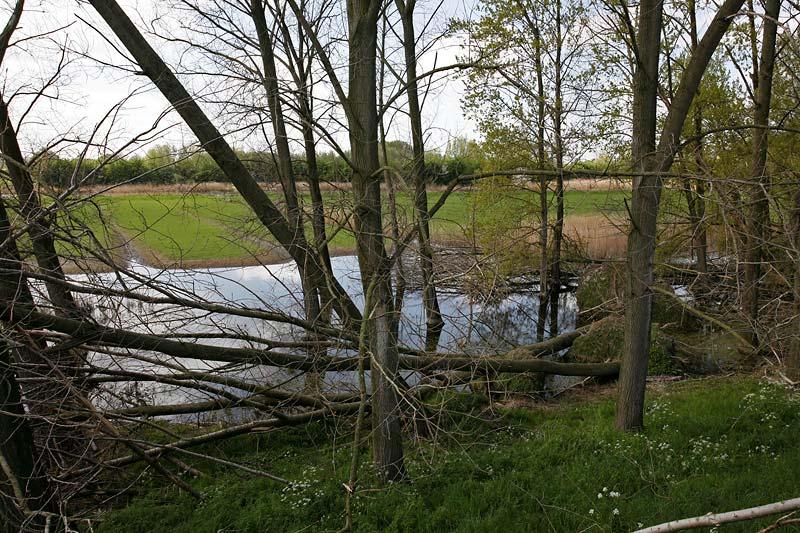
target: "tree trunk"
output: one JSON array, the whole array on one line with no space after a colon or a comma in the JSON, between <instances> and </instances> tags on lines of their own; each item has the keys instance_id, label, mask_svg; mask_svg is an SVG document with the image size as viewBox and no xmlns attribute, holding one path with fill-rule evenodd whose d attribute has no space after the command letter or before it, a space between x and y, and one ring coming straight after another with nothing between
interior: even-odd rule
<instances>
[{"instance_id":1,"label":"tree trunk","mask_svg":"<svg viewBox=\"0 0 800 533\"><path fill-rule=\"evenodd\" d=\"M555 92L555 101L553 111L554 141L556 167L558 171L556 175L556 218L553 230L553 245L551 261L550 286L551 299L550 306L550 335L558 335L558 304L562 281L561 261L564 221L564 182L563 178L564 150L562 134L563 111L562 78L562 58L563 38L561 24L561 14L562 0L556 0L556 21Z\"/></svg>"},{"instance_id":2,"label":"tree trunk","mask_svg":"<svg viewBox=\"0 0 800 533\"><path fill-rule=\"evenodd\" d=\"M691 104L710 60L743 0L726 0L710 23L700 43L691 56L665 119L657 150L653 149L655 139L658 59L660 44L662 4L657 0L649 0L640 5L639 33L637 38L638 64L634 77L633 142L632 150L634 169L644 173L634 178L631 212L631 227L629 231L627 251L627 278L625 319L625 343L620 374L616 419L616 424L619 429L632 430L642 428L645 389L650 342L653 265L657 220L662 181L657 172L667 172L673 163L681 133Z\"/></svg>"},{"instance_id":3,"label":"tree trunk","mask_svg":"<svg viewBox=\"0 0 800 533\"><path fill-rule=\"evenodd\" d=\"M548 180L549 176L542 174L539 180L540 224L539 238L540 242L539 293L539 307L537 317L537 342L544 340L549 297L548 264L549 194ZM533 31L535 51L535 67L537 82L537 165L540 170L544 170L546 165L545 144L545 99L543 75L541 34L538 27L534 26Z\"/></svg>"},{"instance_id":4,"label":"tree trunk","mask_svg":"<svg viewBox=\"0 0 800 533\"><path fill-rule=\"evenodd\" d=\"M269 111L274 133L279 174L286 203L287 218L293 233L292 242L307 249L303 219L298 200L295 177L280 96L275 58L273 52L273 38L268 29L262 0L251 0L250 8L257 34L264 72L263 83L267 96ZM307 274L309 264L297 264L302 285L305 317L312 324L316 324L320 319L320 304L317 286ZM307 389L319 390L321 380L317 372L313 372L306 377ZM314 256L319 257L318 250L308 250L305 256L307 260ZM313 359L317 359L320 351L312 349L308 355ZM324 262L320 266L325 267Z\"/></svg>"},{"instance_id":5,"label":"tree trunk","mask_svg":"<svg viewBox=\"0 0 800 533\"><path fill-rule=\"evenodd\" d=\"M382 174L387 190L387 205L389 212L389 219L391 236L394 252L398 250L401 237L396 195L397 187L397 180L392 170L388 166L388 154L383 117L380 117L380 145L384 168ZM395 313L398 318L395 322L394 327L395 336L398 334L399 320L403 307L407 284L405 268L402 255L396 258L396 282L394 302Z\"/></svg>"},{"instance_id":6,"label":"tree trunk","mask_svg":"<svg viewBox=\"0 0 800 533\"><path fill-rule=\"evenodd\" d=\"M795 196L794 215L794 227L793 231L794 239L794 288L794 320L795 326L793 330L794 337L791 340L790 350L787 362L787 370L790 378L796 381L800 381L800 189L799 187Z\"/></svg>"},{"instance_id":7,"label":"tree trunk","mask_svg":"<svg viewBox=\"0 0 800 533\"><path fill-rule=\"evenodd\" d=\"M292 51L294 60L289 62L289 66L296 85L297 114L301 124L306 162L307 177L312 204L312 227L316 252L319 254L322 266L332 278L332 267L326 233L326 224L323 198L320 187L320 180L316 150L316 142L314 132L313 91L310 69L305 66L307 61L309 65L313 57L313 46L304 46L305 42L303 38L302 24L298 21L299 40L296 54ZM282 18L278 23L287 47L292 41L288 26ZM325 295L328 291L320 289L320 297L322 301L331 300ZM301 2L301 11L306 3Z\"/></svg>"},{"instance_id":8,"label":"tree trunk","mask_svg":"<svg viewBox=\"0 0 800 533\"><path fill-rule=\"evenodd\" d=\"M13 363L14 359L7 337L8 329L4 327L3 335L0 339L0 518L10 530L23 530L22 523L31 520L30 513L37 510L49 510L47 499L48 488L41 463L37 464L35 446ZM2 198L0 198L0 241L5 242L0 257L0 303L3 322L13 322L13 308L17 301L34 302L21 267L21 259L11 229L7 212ZM32 360L35 356L21 355L21 359ZM24 347L18 350L26 351Z\"/></svg>"},{"instance_id":9,"label":"tree trunk","mask_svg":"<svg viewBox=\"0 0 800 533\"><path fill-rule=\"evenodd\" d=\"M353 169L352 186L355 208L356 242L365 300L373 302L372 309L364 309L364 320L368 320L369 347L373 360L371 375L373 394L372 404L373 424L373 457L379 477L385 481L400 481L406 477L399 414L399 402L395 382L398 375L398 359L397 342L392 325L395 320L390 270L383 237L378 148L378 123L376 93L377 22L381 4L378 0L348 0L347 9L349 32L349 94L346 104L349 108L349 134Z\"/></svg>"},{"instance_id":10,"label":"tree trunk","mask_svg":"<svg viewBox=\"0 0 800 533\"><path fill-rule=\"evenodd\" d=\"M321 257L323 266L332 277L332 271L330 253L327 241L324 202L321 191L319 173L316 154L316 145L312 123L313 119L308 95L305 88L299 88L302 93L297 97L303 126L303 132L309 188L312 204L312 225L316 249Z\"/></svg>"},{"instance_id":11,"label":"tree trunk","mask_svg":"<svg viewBox=\"0 0 800 533\"><path fill-rule=\"evenodd\" d=\"M660 183L646 175L634 176L630 216L631 220L627 250L627 283L625 299L625 342L619 381L619 393L615 425L622 429L636 429L643 426L644 383L646 378L650 340L651 305L652 295L649 288L652 281L652 261L655 244L656 221L660 192ZM656 108L658 89L658 71L663 3L659 0L642 0L639 9L639 23L637 39L638 63L634 76L632 162L634 170L649 174L656 168L655 147L657 121Z\"/></svg>"},{"instance_id":12,"label":"tree trunk","mask_svg":"<svg viewBox=\"0 0 800 533\"><path fill-rule=\"evenodd\" d=\"M744 273L744 286L742 296L742 308L750 327L750 342L755 346L759 345L758 324L760 279L762 274L761 263L764 251L764 243L768 240L769 215L769 204L768 191L770 184L767 168L768 144L769 134L768 130L772 91L772 85L775 57L777 26L777 20L780 10L780 0L766 0L761 52L758 64L757 86L754 105L753 164L752 170L753 188L751 199L752 208L746 223L747 230L746 239Z\"/></svg>"},{"instance_id":13,"label":"tree trunk","mask_svg":"<svg viewBox=\"0 0 800 533\"><path fill-rule=\"evenodd\" d=\"M387 191L387 205L389 212L389 223L394 252L397 253L400 244L401 234L397 209L396 192L397 188L396 169L392 169L388 157L388 153L384 117L382 113L379 118L379 139L383 169L382 174ZM394 301L396 319L393 325L395 335L398 335L399 327L399 320L402 313L407 283L406 275L402 256L397 256L396 261L396 283ZM378 109L384 109L385 74L386 62L385 50L387 31L387 18L385 13L381 18L382 22L380 52L380 63L378 85Z\"/></svg>"},{"instance_id":14,"label":"tree trunk","mask_svg":"<svg viewBox=\"0 0 800 533\"><path fill-rule=\"evenodd\" d=\"M53 234L48 220L42 216L43 212L42 206L31 176L20 148L15 130L11 121L6 103L0 95L0 151L4 155L9 176L20 203L19 210L30 226L28 232L38 266L43 273L57 280L64 280L65 278L60 259L56 251ZM61 283L45 281L45 285L52 305L59 311L69 316L80 318L80 312L70 292Z\"/></svg>"},{"instance_id":15,"label":"tree trunk","mask_svg":"<svg viewBox=\"0 0 800 533\"><path fill-rule=\"evenodd\" d=\"M281 104L276 65L273 50L273 38L268 28L262 0L251 0L250 4L251 14L256 30L263 69L263 75L262 82L266 93L270 118L272 124L277 155L277 167L284 195L289 224L294 233L293 238L300 245L304 244L304 235L302 231L302 221L298 203L294 171L292 165L290 148Z\"/></svg>"},{"instance_id":16,"label":"tree trunk","mask_svg":"<svg viewBox=\"0 0 800 533\"><path fill-rule=\"evenodd\" d=\"M403 41L406 69L406 91L411 128L413 157L411 168L411 178L414 185L414 203L415 221L418 226L419 251L423 282L423 303L426 315L426 335L425 350L436 351L444 324L439 306L434 278L434 260L431 242L425 171L425 152L417 77L416 39L413 21L416 0L395 0L400 15L403 28Z\"/></svg>"},{"instance_id":17,"label":"tree trunk","mask_svg":"<svg viewBox=\"0 0 800 533\"><path fill-rule=\"evenodd\" d=\"M396 188L397 181L394 170L389 165L384 117L383 113L379 118L379 139L383 168L382 174L387 190L387 199L391 237L395 253L399 250L401 236L397 209ZM394 335L397 336L399 331L399 322L402 312L407 284L405 269L402 255L396 258L396 283L394 301L396 319L393 324ZM381 18L382 22L380 51L381 55L378 84L378 109L384 109L385 74L386 66L385 47L387 31L387 18L385 13Z\"/></svg>"},{"instance_id":18,"label":"tree trunk","mask_svg":"<svg viewBox=\"0 0 800 533\"><path fill-rule=\"evenodd\" d=\"M49 216L45 213L31 174L22 153L6 102L0 94L0 151L4 157L9 177L18 199L20 213L25 222L38 269L46 277L44 283L49 301L41 304L45 307L50 306L56 314L79 320L87 318L87 314L78 304L64 282L66 278L56 249L54 235ZM83 428L55 424L40 433L47 436L50 455L61 455L60 460L72 460L76 455L85 454L89 441ZM23 391L28 400L36 403L28 409L38 416L49 416L58 411L44 397L58 397L60 402L59 408L66 408L74 402L69 385L47 373L52 382L46 387L26 387ZM48 363L56 365L70 379L79 378L86 362L86 351L76 348L54 351ZM27 281L20 280L16 292L6 292L4 305L22 299L32 304L34 300L28 288ZM23 260L15 243L11 252L12 265L16 260L16 268L23 270ZM3 231L7 233L2 242L13 237L9 220L3 205ZM23 353L29 362L42 363L41 359L29 350L22 350L15 353ZM27 344L27 340L21 337L20 344ZM16 333L8 333L16 337Z\"/></svg>"},{"instance_id":19,"label":"tree trunk","mask_svg":"<svg viewBox=\"0 0 800 533\"><path fill-rule=\"evenodd\" d=\"M699 273L706 274L708 269L707 260L708 255L707 232L705 218L705 187L703 179L707 172L703 148L702 130L703 116L702 106L696 103L693 119L694 134L697 139L694 145L694 155L696 172L702 176L695 180L695 191L691 191L691 181L687 180L687 186L690 221L693 229L692 240L693 255L696 261L696 268ZM692 53L698 46L698 37L695 0L689 0L688 5L690 24L690 40Z\"/></svg>"},{"instance_id":20,"label":"tree trunk","mask_svg":"<svg viewBox=\"0 0 800 533\"><path fill-rule=\"evenodd\" d=\"M312 228L316 253L320 256L321 265L329 279L334 279L327 238L324 203L320 187L320 182L316 154L316 146L313 129L313 116L310 104L310 88L306 87L306 79L302 78L302 87L298 87L298 102L303 134L307 169L307 176L312 204ZM327 287L317 287L319 301L319 320L324 325L330 324L332 312L331 306L333 297ZM327 356L327 349L319 346L313 356L315 360L321 359ZM310 336L310 340L322 340L320 335L314 334Z\"/></svg>"}]
</instances>

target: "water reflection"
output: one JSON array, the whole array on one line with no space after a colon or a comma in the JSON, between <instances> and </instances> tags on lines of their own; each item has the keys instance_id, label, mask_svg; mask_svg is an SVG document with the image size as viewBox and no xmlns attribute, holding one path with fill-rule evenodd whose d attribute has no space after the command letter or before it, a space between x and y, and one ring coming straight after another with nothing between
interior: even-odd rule
<instances>
[{"instance_id":1,"label":"water reflection","mask_svg":"<svg viewBox=\"0 0 800 533\"><path fill-rule=\"evenodd\" d=\"M302 319L301 281L293 264L249 267L184 270L158 270L141 265L133 265L133 276L120 276L114 273L85 275L75 278L85 283L155 295L166 289L182 297L240 307L280 311ZM483 301L458 292L440 292L439 301L445 324L439 343L439 351L474 355L500 353L513 346L535 342L539 297L536 291L515 292L491 301ZM297 340L301 335L299 330L285 323L214 313L173 305L151 304L118 297L92 296L85 301L93 310L95 318L102 324L154 334L179 333L226 335L232 337L244 335L276 340ZM238 366L221 368L223 364L192 359L177 360L153 353L145 355L179 364L189 370L214 369L253 383L279 385L296 391L304 386L301 373L268 366ZM425 341L425 318L421 292L409 292L405 298L399 330L400 340L406 346L422 349ZM198 391L147 382L116 384L117 393L123 389L156 404L177 403L209 399ZM354 256L333 258L334 274L359 307L364 306L357 260ZM98 366L164 374L164 368L156 370L151 363L96 353L92 359ZM568 331L575 328L577 305L573 291L559 295L558 332ZM355 381L352 372L327 372L324 377L325 387L332 391L353 388ZM218 345L260 347L246 340L227 338L204 338L198 342ZM414 373L406 372L405 376L412 384L415 380ZM348 355L341 350L330 355Z\"/></svg>"}]
</instances>

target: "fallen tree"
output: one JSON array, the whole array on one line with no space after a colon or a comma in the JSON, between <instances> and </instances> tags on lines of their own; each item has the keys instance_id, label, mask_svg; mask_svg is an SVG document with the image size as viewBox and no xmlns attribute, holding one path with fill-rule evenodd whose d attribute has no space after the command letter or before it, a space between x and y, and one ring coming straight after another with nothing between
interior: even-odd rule
<instances>
[{"instance_id":1,"label":"fallen tree","mask_svg":"<svg viewBox=\"0 0 800 533\"><path fill-rule=\"evenodd\" d=\"M130 349L153 351L176 357L218 362L259 364L282 367L294 370L311 370L323 368L330 371L356 370L358 366L358 357L329 357L314 361L305 356L285 352L239 347L230 347L175 341L158 336L102 326L98 324L43 313L24 305L17 305L13 311L19 324L29 328L50 330L65 334L81 344L96 343L106 343ZM400 355L400 368L408 370L492 371L499 372L539 372L551 374L578 376L616 376L620 366L616 363L568 363L539 359L544 356L553 355L570 346L579 337L587 332L591 324L542 342L516 348L508 354L523 354L528 358L513 360L508 357L458 357L437 354L424 356L418 355Z\"/></svg>"},{"instance_id":2,"label":"fallen tree","mask_svg":"<svg viewBox=\"0 0 800 533\"><path fill-rule=\"evenodd\" d=\"M701 516L677 520L637 530L637 533L661 533L706 527L717 527L723 524L751 520L779 513L791 512L800 509L800 497L759 506L721 513L711 513Z\"/></svg>"},{"instance_id":3,"label":"fallen tree","mask_svg":"<svg viewBox=\"0 0 800 533\"><path fill-rule=\"evenodd\" d=\"M324 408L296 414L281 414L272 418L248 422L236 425L228 426L222 429L196 436L179 439L164 445L152 445L143 451L144 456L157 458L175 450L193 447L249 433L287 426L299 425L330 416L351 414L357 412L361 402L348 402L350 403L337 404ZM134 454L109 460L98 466L118 468L135 463L143 459L141 455ZM66 480L75 478L92 472L97 467L89 467L67 473L62 479Z\"/></svg>"}]
</instances>

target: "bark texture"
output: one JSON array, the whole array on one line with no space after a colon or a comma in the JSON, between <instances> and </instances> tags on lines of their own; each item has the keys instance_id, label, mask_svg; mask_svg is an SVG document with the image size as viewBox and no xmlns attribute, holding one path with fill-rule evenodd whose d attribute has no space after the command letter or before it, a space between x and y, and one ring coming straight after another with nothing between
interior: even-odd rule
<instances>
[{"instance_id":1,"label":"bark texture","mask_svg":"<svg viewBox=\"0 0 800 533\"><path fill-rule=\"evenodd\" d=\"M385 248L381 203L378 131L376 63L378 20L381 4L379 0L347 0L349 36L348 96L345 104L348 108L349 135L353 168L352 189L354 198L356 243L365 300L371 302L371 309L364 309L364 318L367 322L368 345L372 360L371 380L372 384L373 447L373 459L380 478L385 481L400 481L406 478L399 413L399 398L396 383L399 359L394 324L396 320L392 290L391 271Z\"/></svg>"},{"instance_id":2,"label":"bark texture","mask_svg":"<svg viewBox=\"0 0 800 533\"><path fill-rule=\"evenodd\" d=\"M0 467L0 521L7 525L9 531L23 531L23 524L37 523L31 516L31 511L48 511L48 487L42 471L42 463L36 461L36 449L31 428L28 421L14 364L15 359L34 360L35 354L25 354L28 350L25 345L18 346L16 358L8 341L9 329L7 325L13 322L12 311L19 300L32 304L33 300L25 276L20 267L21 259L12 232L4 202L0 197L0 242L5 243L0 254L0 265L2 269L0 276L0 316L3 321L0 342Z\"/></svg>"},{"instance_id":3,"label":"bark texture","mask_svg":"<svg viewBox=\"0 0 800 533\"><path fill-rule=\"evenodd\" d=\"M660 182L649 175L658 165L655 157L656 137L656 105L658 90L658 72L663 5L660 0L643 0L640 5L637 44L638 54L634 82L632 161L634 170L649 174L634 177L630 214L631 220L627 249L627 284L625 298L625 342L620 375L616 419L617 428L634 429L643 426L644 387L649 354L652 293L649 288L652 281L652 261L655 244L656 220L660 195Z\"/></svg>"},{"instance_id":4,"label":"bark texture","mask_svg":"<svg viewBox=\"0 0 800 533\"><path fill-rule=\"evenodd\" d=\"M631 220L627 250L627 270L625 344L620 375L616 420L617 427L628 431L643 427L644 398L650 343L652 300L653 263L656 241L656 226L662 186L662 175L668 172L676 155L682 130L692 102L711 58L736 14L743 4L743 0L725 0L710 23L702 39L690 57L666 117L657 148L655 144L658 57L660 45L662 5L657 0L641 3L637 47L639 55L634 81L634 126L632 151L634 168L642 174L634 177L632 200L630 212Z\"/></svg>"}]
</instances>

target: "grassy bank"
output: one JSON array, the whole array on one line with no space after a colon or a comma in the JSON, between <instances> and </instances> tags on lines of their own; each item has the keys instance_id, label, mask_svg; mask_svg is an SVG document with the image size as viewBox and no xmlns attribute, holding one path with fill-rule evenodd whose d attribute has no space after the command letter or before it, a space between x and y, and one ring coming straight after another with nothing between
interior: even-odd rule
<instances>
[{"instance_id":1,"label":"grassy bank","mask_svg":"<svg viewBox=\"0 0 800 533\"><path fill-rule=\"evenodd\" d=\"M798 496L800 473L800 394L747 377L650 385L645 433L624 435L613 429L613 388L577 393L554 404L505 404L488 408L479 398L449 398L439 422L442 431L434 441L408 442L406 455L412 482L380 489L369 472L367 452L362 455L361 480L353 511L356 531L625 531L677 518L745 507ZM239 439L214 448L214 453L264 469L293 481L290 486L223 470L211 464L199 465L206 474L193 482L207 497L199 504L153 477L126 506L107 513L96 530L108 532L335 531L343 524L343 483L348 477L350 424L331 421L306 427ZM719 528L725 531L753 531L777 518Z\"/></svg>"},{"instance_id":2,"label":"grassy bank","mask_svg":"<svg viewBox=\"0 0 800 533\"><path fill-rule=\"evenodd\" d=\"M281 256L272 237L254 218L240 196L233 194L186 193L182 194L160 193L156 194L134 194L99 196L96 201L97 209L81 209L80 217L99 236L130 244L139 256L149 262L163 263L180 261L189 264L222 264L247 263ZM474 193L466 191L453 193L431 222L432 238L440 244L467 243L470 235L491 222L498 212L510 212L529 207L538 200L535 191L519 190L504 195L497 201L487 205L476 202ZM565 194L566 213L568 217L583 217L621 209L626 192L622 190L573 190ZM352 211L350 194L346 191L325 191L331 235L336 227L341 227L329 242L333 253L351 253L355 243L346 214ZM400 225L406 227L412 222L411 197L408 192L399 192L397 200ZM429 195L429 202L432 206L443 193L433 190ZM311 198L304 194L300 200L308 207ZM281 202L279 193L271 193L274 201Z\"/></svg>"}]
</instances>

